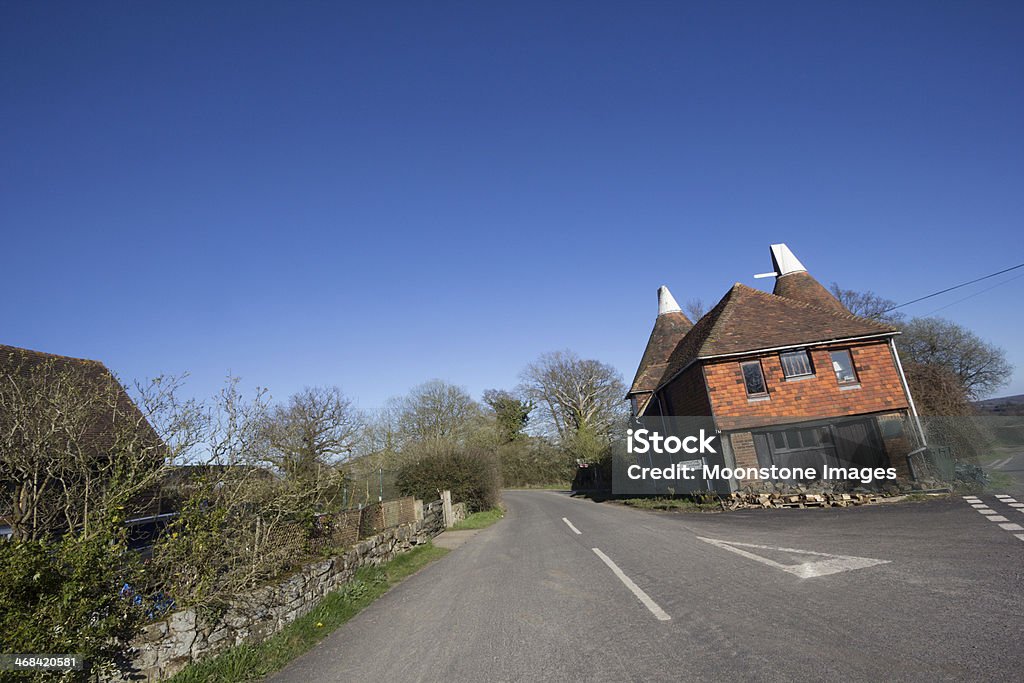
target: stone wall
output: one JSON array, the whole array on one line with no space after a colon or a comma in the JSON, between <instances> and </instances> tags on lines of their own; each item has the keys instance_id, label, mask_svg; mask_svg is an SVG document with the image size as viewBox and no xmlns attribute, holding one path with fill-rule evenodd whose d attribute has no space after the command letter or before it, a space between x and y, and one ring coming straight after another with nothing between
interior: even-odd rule
<instances>
[{"instance_id":1,"label":"stone wall","mask_svg":"<svg viewBox=\"0 0 1024 683\"><path fill-rule=\"evenodd\" d=\"M465 503L456 503L452 505L453 511L453 524L456 524L466 519L468 513L467 508Z\"/></svg>"},{"instance_id":2,"label":"stone wall","mask_svg":"<svg viewBox=\"0 0 1024 683\"><path fill-rule=\"evenodd\" d=\"M395 526L359 542L340 555L314 562L281 582L261 587L235 601L220 616L211 616L200 610L190 608L173 613L160 621L149 624L133 644L139 652L133 664L139 670L132 680L158 681L173 675L190 663L211 657L237 645L260 642L280 631L288 624L311 611L327 594L340 588L351 579L359 567L383 564L418 545L424 544L445 529L441 500L424 505L418 502L415 521ZM466 518L466 508L463 502L452 506L456 521Z\"/></svg>"}]
</instances>

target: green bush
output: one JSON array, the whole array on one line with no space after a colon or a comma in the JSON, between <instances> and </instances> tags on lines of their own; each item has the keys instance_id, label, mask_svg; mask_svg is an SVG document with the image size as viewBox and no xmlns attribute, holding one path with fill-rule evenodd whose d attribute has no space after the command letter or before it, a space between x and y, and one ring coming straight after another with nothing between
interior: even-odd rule
<instances>
[{"instance_id":1,"label":"green bush","mask_svg":"<svg viewBox=\"0 0 1024 683\"><path fill-rule=\"evenodd\" d=\"M576 462L569 453L554 446L542 439L523 439L504 444L498 448L498 456L500 464L502 484L507 487L527 487L556 485L567 486L573 479L576 469Z\"/></svg>"},{"instance_id":2,"label":"green bush","mask_svg":"<svg viewBox=\"0 0 1024 683\"><path fill-rule=\"evenodd\" d=\"M34 541L0 542L0 625L4 653L80 654L86 662L86 669L68 673L58 678L55 674L37 674L39 680L92 681L96 671L126 670L130 659L129 642L143 624L145 605L122 587L140 585L140 567L136 555L125 548L122 533L114 531L86 536L68 534L56 542Z\"/></svg>"},{"instance_id":3,"label":"green bush","mask_svg":"<svg viewBox=\"0 0 1024 683\"><path fill-rule=\"evenodd\" d=\"M428 501L438 499L440 490L451 489L453 502L465 502L470 512L492 509L499 501L500 477L494 456L486 451L452 445L441 445L428 449L423 449L402 465L397 472L396 483L402 495L413 496Z\"/></svg>"}]
</instances>

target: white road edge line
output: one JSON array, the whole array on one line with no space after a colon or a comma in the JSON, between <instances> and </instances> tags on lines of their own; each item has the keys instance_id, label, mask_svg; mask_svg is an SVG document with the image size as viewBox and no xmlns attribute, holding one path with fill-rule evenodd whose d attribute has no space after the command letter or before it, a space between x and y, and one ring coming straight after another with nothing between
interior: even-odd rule
<instances>
[{"instance_id":1,"label":"white road edge line","mask_svg":"<svg viewBox=\"0 0 1024 683\"><path fill-rule=\"evenodd\" d=\"M562 519L575 534L580 535L581 535L581 531L576 528L567 518L563 517Z\"/></svg>"},{"instance_id":2,"label":"white road edge line","mask_svg":"<svg viewBox=\"0 0 1024 683\"><path fill-rule=\"evenodd\" d=\"M598 548L592 548L593 552L606 564L626 587L630 589L633 593L641 602L658 620L665 621L671 620L671 617L640 588L607 556Z\"/></svg>"}]
</instances>

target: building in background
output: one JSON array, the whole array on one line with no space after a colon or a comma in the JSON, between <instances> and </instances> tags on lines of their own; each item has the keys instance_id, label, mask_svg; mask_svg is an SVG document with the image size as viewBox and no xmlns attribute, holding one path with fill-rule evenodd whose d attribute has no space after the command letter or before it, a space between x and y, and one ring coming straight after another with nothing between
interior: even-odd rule
<instances>
[{"instance_id":1,"label":"building in background","mask_svg":"<svg viewBox=\"0 0 1024 683\"><path fill-rule=\"evenodd\" d=\"M722 440L727 467L813 467L820 473L826 467L894 467L900 476L911 476L906 456L919 442L913 401L902 371L894 339L900 332L890 325L853 315L812 276L784 243L771 246L776 281L772 294L736 283L706 315L691 324L665 287L659 288L659 314L628 396L635 417L656 430L659 416L712 417Z\"/></svg>"}]
</instances>

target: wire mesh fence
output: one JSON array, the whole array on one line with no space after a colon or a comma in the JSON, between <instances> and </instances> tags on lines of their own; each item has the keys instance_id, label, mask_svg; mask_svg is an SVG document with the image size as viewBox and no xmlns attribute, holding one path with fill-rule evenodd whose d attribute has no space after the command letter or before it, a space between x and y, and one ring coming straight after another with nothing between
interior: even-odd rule
<instances>
[{"instance_id":1,"label":"wire mesh fence","mask_svg":"<svg viewBox=\"0 0 1024 683\"><path fill-rule=\"evenodd\" d=\"M319 515L316 519L310 538L311 550L318 552L349 547L386 529L416 522L421 514L415 499L410 496L393 500L378 502L330 514Z\"/></svg>"},{"instance_id":2,"label":"wire mesh fence","mask_svg":"<svg viewBox=\"0 0 1024 683\"><path fill-rule=\"evenodd\" d=\"M346 509L360 508L372 504L396 499L402 497L396 482L396 471L378 468L367 472L354 473L348 472L343 492L342 507Z\"/></svg>"}]
</instances>

